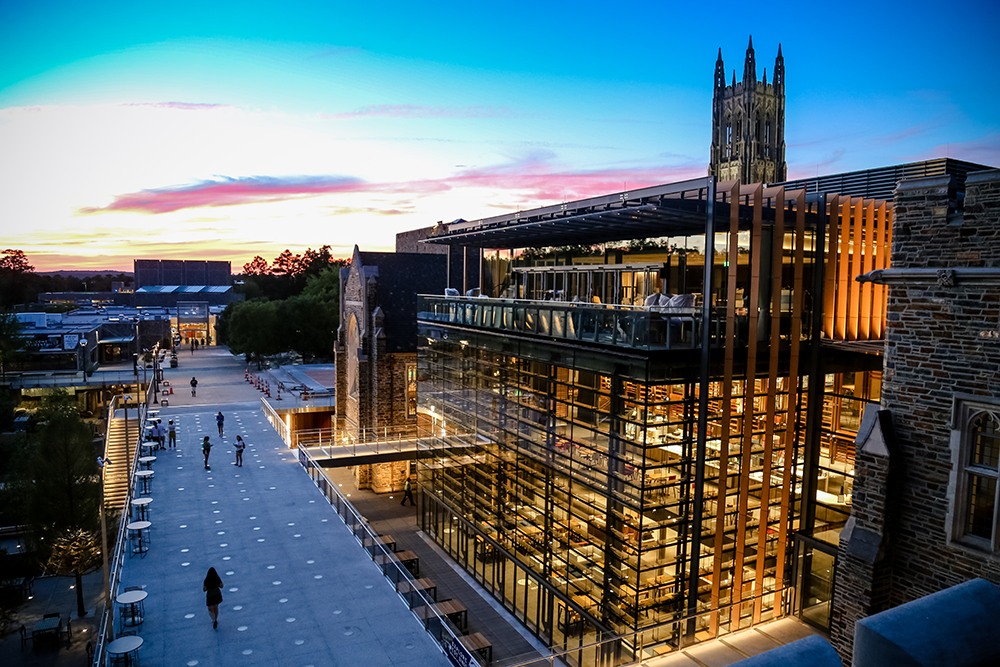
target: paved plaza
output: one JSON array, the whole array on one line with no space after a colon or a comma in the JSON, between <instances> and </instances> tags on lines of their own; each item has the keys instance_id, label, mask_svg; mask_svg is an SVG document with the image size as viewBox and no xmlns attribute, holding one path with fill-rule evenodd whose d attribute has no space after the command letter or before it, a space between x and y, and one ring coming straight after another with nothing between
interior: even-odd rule
<instances>
[{"instance_id":1,"label":"paved plaza","mask_svg":"<svg viewBox=\"0 0 1000 667\"><path fill-rule=\"evenodd\" d=\"M143 665L242 665L320 665L419 666L448 665L448 661L345 526L261 414L258 392L243 381L243 365L222 347L180 353L181 368L164 370L175 391L159 416L178 425L178 449L155 453L148 553L126 557L121 586L142 586L147 593L144 621L137 631L144 641L139 653ZM225 584L217 629L212 629L201 584L209 567L215 567ZM233 443L237 434L247 442L243 467L236 467ZM213 445L207 471L204 466L200 442L208 434ZM220 409L225 417L225 435L219 437L215 416ZM190 397L189 377L198 376L198 397Z\"/></svg>"}]
</instances>

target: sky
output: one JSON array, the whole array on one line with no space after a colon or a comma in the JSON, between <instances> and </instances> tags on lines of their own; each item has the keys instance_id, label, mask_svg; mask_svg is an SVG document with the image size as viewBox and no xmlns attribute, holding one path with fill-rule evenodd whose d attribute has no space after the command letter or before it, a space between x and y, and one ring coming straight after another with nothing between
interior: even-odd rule
<instances>
[{"instance_id":1,"label":"sky","mask_svg":"<svg viewBox=\"0 0 1000 667\"><path fill-rule=\"evenodd\" d=\"M713 73L720 47L728 77L742 78L745 50L752 34L758 75L771 79L779 42L786 68L786 156L789 179L944 157L1000 166L1000 90L990 78L1000 63L1000 3L995 0L936 2L742 3L537 1L496 3L311 1L159 2L0 0L0 248L21 248L37 270L131 270L133 258L230 260L236 273L257 254L270 261L286 248L295 253L329 244L338 258L354 250L393 250L396 233L458 219L468 220L705 175L709 156Z\"/></svg>"}]
</instances>

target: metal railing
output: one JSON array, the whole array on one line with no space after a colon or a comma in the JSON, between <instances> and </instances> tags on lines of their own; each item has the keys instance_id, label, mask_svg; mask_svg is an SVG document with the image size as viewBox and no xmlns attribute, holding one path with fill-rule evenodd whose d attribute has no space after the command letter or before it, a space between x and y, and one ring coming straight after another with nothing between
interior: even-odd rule
<instances>
[{"instance_id":1,"label":"metal railing","mask_svg":"<svg viewBox=\"0 0 1000 667\"><path fill-rule=\"evenodd\" d=\"M121 508L116 542L108 557L109 571L105 594L104 607L99 624L95 645L93 667L100 667L106 663L106 647L114 638L114 603L115 593L120 582L128 536L126 527L130 520L130 504L134 494L142 442L145 429L145 422L149 404L152 399L152 385L146 391L145 401L137 406L139 410L138 429L135 437L134 452L130 465L128 489ZM109 416L105 444L108 440L119 396L115 396L109 406ZM104 505L103 490L103 476L104 472L102 468L102 509Z\"/></svg>"},{"instance_id":2,"label":"metal railing","mask_svg":"<svg viewBox=\"0 0 1000 667\"><path fill-rule=\"evenodd\" d=\"M285 422L281 416L268 402L265 398L261 398L261 409L268 421L278 434L281 439L285 444L290 446L290 428Z\"/></svg>"},{"instance_id":3,"label":"metal railing","mask_svg":"<svg viewBox=\"0 0 1000 667\"><path fill-rule=\"evenodd\" d=\"M380 554L385 556L382 574L393 586L398 596L399 582L415 582L410 573L379 538L378 534L370 528L367 521L352 505L305 448L298 447L299 462L365 550L370 548L373 559ZM420 601L415 606L411 600L403 598L412 610L423 605L427 610L426 618L421 619L414 611L414 615L423 622L426 630L438 642L454 664L486 666L481 656L466 649L459 640L461 633L448 618L438 613L433 607L434 601L428 597L414 584L408 594Z\"/></svg>"},{"instance_id":4,"label":"metal railing","mask_svg":"<svg viewBox=\"0 0 1000 667\"><path fill-rule=\"evenodd\" d=\"M16 389L33 388L45 388L73 386L135 385L135 372L117 371L96 371L89 375L82 371L60 371L15 373L7 373L2 384Z\"/></svg>"},{"instance_id":5,"label":"metal railing","mask_svg":"<svg viewBox=\"0 0 1000 667\"><path fill-rule=\"evenodd\" d=\"M714 637L669 645L669 651L661 650L668 646L662 642L646 642L644 635L662 633L663 629L668 628L670 634L682 638L690 627L709 626L713 617L724 617L726 610L733 610L738 614L738 608L748 608L753 606L761 599L782 594L791 587L782 587L733 603L723 605L714 609L697 612L669 621L649 626L637 631L608 637L583 646L571 649L564 649L558 646L551 647L549 656L531 658L521 661L507 663L504 667L540 667L570 664L591 667L622 667L636 664L653 657L660 657L746 629L751 626L724 633L720 632ZM645 653L653 646L660 650L656 653Z\"/></svg>"},{"instance_id":6,"label":"metal railing","mask_svg":"<svg viewBox=\"0 0 1000 667\"><path fill-rule=\"evenodd\" d=\"M638 349L693 349L701 346L702 311L697 308L662 310L649 310L644 307L578 302L542 301L418 295L418 321L432 322L570 340L599 343ZM712 341L721 340L725 325L725 312L717 309L712 314Z\"/></svg>"}]
</instances>

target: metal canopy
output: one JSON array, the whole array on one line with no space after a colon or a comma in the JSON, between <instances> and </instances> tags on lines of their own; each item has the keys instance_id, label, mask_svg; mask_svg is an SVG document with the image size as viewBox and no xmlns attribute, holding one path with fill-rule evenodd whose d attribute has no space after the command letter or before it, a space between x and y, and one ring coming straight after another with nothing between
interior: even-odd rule
<instances>
[{"instance_id":1,"label":"metal canopy","mask_svg":"<svg viewBox=\"0 0 1000 667\"><path fill-rule=\"evenodd\" d=\"M487 248L512 248L575 245L592 245L608 242L660 237L703 235L707 227L708 195L711 177L619 193L468 222L458 220L422 242L456 246ZM740 214L740 228L749 228L753 218L753 210L741 193ZM730 202L717 200L714 207L718 219L728 219ZM764 205L762 214L765 221L774 221L773 203ZM724 192L734 184L730 181L719 185L719 191ZM814 224L815 216L807 213L807 225Z\"/></svg>"},{"instance_id":2,"label":"metal canopy","mask_svg":"<svg viewBox=\"0 0 1000 667\"><path fill-rule=\"evenodd\" d=\"M706 200L710 177L640 189L473 221L451 223L447 231L424 240L430 243L478 247L534 247L572 243L586 245L614 241L675 235L691 235L703 233L705 228Z\"/></svg>"}]
</instances>

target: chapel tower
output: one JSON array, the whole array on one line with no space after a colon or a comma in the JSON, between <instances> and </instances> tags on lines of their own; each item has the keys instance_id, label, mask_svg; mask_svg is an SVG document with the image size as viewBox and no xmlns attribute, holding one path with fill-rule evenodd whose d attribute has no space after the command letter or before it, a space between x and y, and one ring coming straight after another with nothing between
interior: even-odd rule
<instances>
[{"instance_id":1,"label":"chapel tower","mask_svg":"<svg viewBox=\"0 0 1000 667\"><path fill-rule=\"evenodd\" d=\"M713 101L713 123L710 162L708 173L722 180L737 180L742 183L771 183L784 181L786 177L784 131L785 92L784 85L784 64L780 44L775 62L773 83L768 84L766 68L762 80L757 82L755 58L751 37L747 51L742 81L737 83L734 69L731 85L726 85L725 70L720 47L715 69Z\"/></svg>"}]
</instances>

